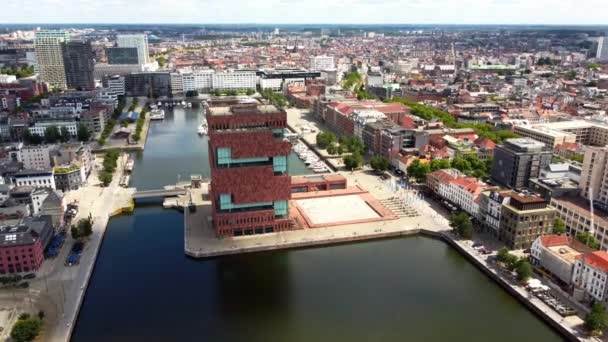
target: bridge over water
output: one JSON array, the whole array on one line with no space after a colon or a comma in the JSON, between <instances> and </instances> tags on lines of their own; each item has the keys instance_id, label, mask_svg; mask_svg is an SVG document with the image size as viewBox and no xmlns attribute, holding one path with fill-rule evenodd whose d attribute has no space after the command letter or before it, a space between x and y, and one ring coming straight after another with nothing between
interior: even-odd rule
<instances>
[{"instance_id":1,"label":"bridge over water","mask_svg":"<svg viewBox=\"0 0 608 342\"><path fill-rule=\"evenodd\" d=\"M135 191L132 196L133 199L149 198L156 197L166 197L179 196L186 195L187 190L183 188L174 188L172 189L163 189L149 190Z\"/></svg>"}]
</instances>

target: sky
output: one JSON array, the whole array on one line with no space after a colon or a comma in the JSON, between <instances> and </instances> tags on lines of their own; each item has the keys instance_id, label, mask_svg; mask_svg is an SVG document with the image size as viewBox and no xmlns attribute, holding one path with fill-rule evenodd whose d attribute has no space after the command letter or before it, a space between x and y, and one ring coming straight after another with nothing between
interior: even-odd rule
<instances>
[{"instance_id":1,"label":"sky","mask_svg":"<svg viewBox=\"0 0 608 342\"><path fill-rule=\"evenodd\" d=\"M231 0L227 1L217 0L0 0L0 23L185 23L202 24L225 23L257 23L312 24L323 23L338 24L342 23L363 24L538 24L561 25L597 25L608 24L608 0Z\"/></svg>"}]
</instances>

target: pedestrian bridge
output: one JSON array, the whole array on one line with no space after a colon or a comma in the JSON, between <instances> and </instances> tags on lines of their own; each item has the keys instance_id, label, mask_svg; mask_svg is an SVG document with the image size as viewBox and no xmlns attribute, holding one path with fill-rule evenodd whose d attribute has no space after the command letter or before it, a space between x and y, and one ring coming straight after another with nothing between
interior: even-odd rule
<instances>
[{"instance_id":1,"label":"pedestrian bridge","mask_svg":"<svg viewBox=\"0 0 608 342\"><path fill-rule=\"evenodd\" d=\"M171 189L165 189L149 190L135 191L132 196L133 199L149 198L156 197L168 197L184 195L188 192L183 188L173 188Z\"/></svg>"}]
</instances>

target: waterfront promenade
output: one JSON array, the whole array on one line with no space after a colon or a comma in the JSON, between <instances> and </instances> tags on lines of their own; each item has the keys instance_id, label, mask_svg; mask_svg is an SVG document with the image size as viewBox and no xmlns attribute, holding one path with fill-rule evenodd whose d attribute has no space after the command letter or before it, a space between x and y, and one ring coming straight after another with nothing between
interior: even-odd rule
<instances>
[{"instance_id":1,"label":"waterfront promenade","mask_svg":"<svg viewBox=\"0 0 608 342\"><path fill-rule=\"evenodd\" d=\"M118 186L121 170L117 169L112 182L109 186L104 188L100 187L97 177L97 170L101 170L101 159L97 157L95 170L91 173L88 184L80 189L66 194L68 203L77 200L80 208L78 216L75 220L86 217L91 213L94 220L93 233L87 242L78 266L67 267L63 265L65 251L69 249L73 241L70 237L64 246L62 255L53 260L45 261L46 267L55 267L51 270L40 270L39 275L47 275L39 277L33 286L43 293L48 289L50 298L57 308L55 317L48 317L44 319L53 323L41 338L47 341L69 341L88 283L92 273L109 218L109 214L117 209L130 205L132 189L126 189Z\"/></svg>"}]
</instances>

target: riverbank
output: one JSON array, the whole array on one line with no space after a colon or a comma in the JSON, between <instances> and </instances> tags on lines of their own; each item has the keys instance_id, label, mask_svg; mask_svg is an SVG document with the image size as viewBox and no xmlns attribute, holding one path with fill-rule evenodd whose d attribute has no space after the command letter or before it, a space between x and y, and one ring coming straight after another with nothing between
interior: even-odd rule
<instances>
[{"instance_id":1,"label":"riverbank","mask_svg":"<svg viewBox=\"0 0 608 342\"><path fill-rule=\"evenodd\" d=\"M133 189L124 188L119 186L119 181L122 170L118 167L111 184L107 187L101 187L97 180L97 171L102 169L100 161L90 176L88 185L78 190L66 194L67 202L77 201L81 209L75 220L91 215L94 221L93 233L86 243L78 266L65 267L61 264L57 265L61 269L44 281L48 284L58 283L61 288L62 295L56 299L61 301L62 315L57 318L54 328L47 337L47 341L69 341L87 288L89 283L108 223L111 213L119 208L131 206L131 195ZM63 249L68 249L72 242L67 242ZM61 263L63 260L53 260Z\"/></svg>"}]
</instances>

